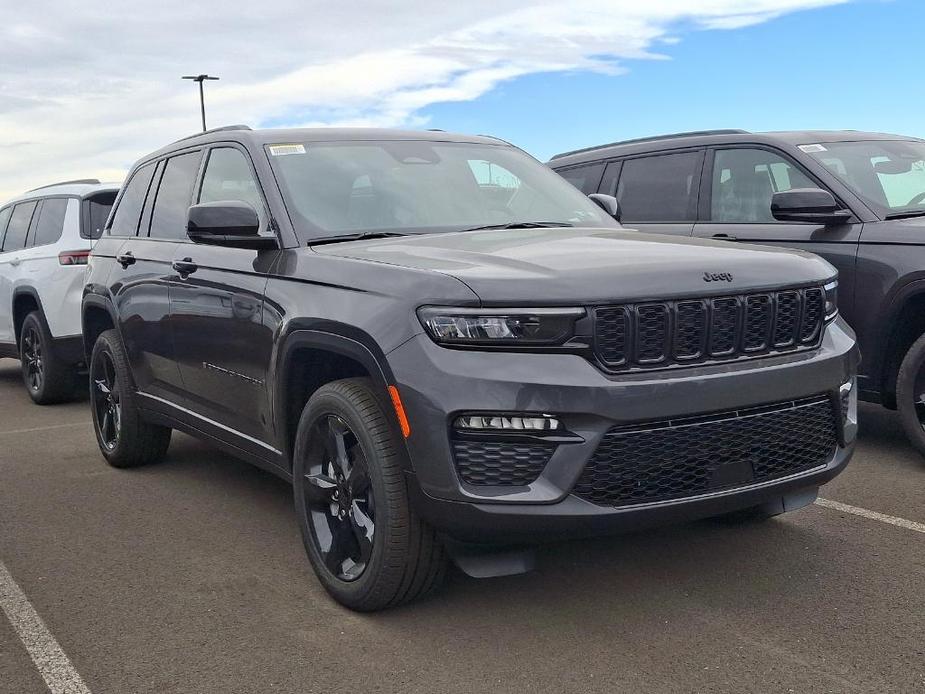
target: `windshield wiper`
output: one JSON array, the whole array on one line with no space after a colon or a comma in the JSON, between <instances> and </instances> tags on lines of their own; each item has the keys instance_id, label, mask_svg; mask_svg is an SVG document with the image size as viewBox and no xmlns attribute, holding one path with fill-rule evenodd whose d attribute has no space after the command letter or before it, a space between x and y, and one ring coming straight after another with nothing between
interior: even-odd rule
<instances>
[{"instance_id":1,"label":"windshield wiper","mask_svg":"<svg viewBox=\"0 0 925 694\"><path fill-rule=\"evenodd\" d=\"M885 217L886 220L909 218L925 216L925 210L906 210L908 211L894 212L896 213L887 214Z\"/></svg>"},{"instance_id":2,"label":"windshield wiper","mask_svg":"<svg viewBox=\"0 0 925 694\"><path fill-rule=\"evenodd\" d=\"M522 221L520 222L513 222L501 224L487 225L466 228L459 230L464 232L480 230L524 229L541 228L572 227L573 223L557 221Z\"/></svg>"},{"instance_id":3,"label":"windshield wiper","mask_svg":"<svg viewBox=\"0 0 925 694\"><path fill-rule=\"evenodd\" d=\"M322 237L308 241L307 246L362 240L406 236L407 234L396 232L361 232L363 233L350 234L326 237Z\"/></svg>"}]
</instances>

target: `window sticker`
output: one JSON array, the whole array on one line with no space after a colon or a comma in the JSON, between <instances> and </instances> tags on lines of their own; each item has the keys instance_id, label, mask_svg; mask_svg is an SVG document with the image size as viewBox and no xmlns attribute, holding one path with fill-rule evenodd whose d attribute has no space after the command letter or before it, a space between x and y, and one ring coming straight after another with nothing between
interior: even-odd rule
<instances>
[{"instance_id":1,"label":"window sticker","mask_svg":"<svg viewBox=\"0 0 925 694\"><path fill-rule=\"evenodd\" d=\"M304 145L300 144L278 144L274 145L270 145L269 149L271 156L282 156L300 154L305 154L306 152Z\"/></svg>"},{"instance_id":2,"label":"window sticker","mask_svg":"<svg viewBox=\"0 0 925 694\"><path fill-rule=\"evenodd\" d=\"M813 153L825 152L828 150L821 144L805 144L803 145L799 145L799 149L806 153L810 154Z\"/></svg>"}]
</instances>

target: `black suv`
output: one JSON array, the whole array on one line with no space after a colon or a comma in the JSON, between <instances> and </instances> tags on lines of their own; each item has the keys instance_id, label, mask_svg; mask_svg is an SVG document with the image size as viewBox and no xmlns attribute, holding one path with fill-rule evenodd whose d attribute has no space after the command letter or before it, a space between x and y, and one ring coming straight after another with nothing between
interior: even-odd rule
<instances>
[{"instance_id":1,"label":"black suv","mask_svg":"<svg viewBox=\"0 0 925 694\"><path fill-rule=\"evenodd\" d=\"M778 245L806 250L821 255L840 270L839 308L857 334L863 358L858 383L861 398L899 411L906 432L917 449L925 455L925 140L895 135L845 131L751 133L740 130L719 130L670 135L626 141L558 155L548 164L585 193L613 195L618 199L621 221L641 231Z\"/></svg>"},{"instance_id":2,"label":"black suv","mask_svg":"<svg viewBox=\"0 0 925 694\"><path fill-rule=\"evenodd\" d=\"M440 582L448 553L471 575L495 575L525 568L528 555L480 550L549 538L597 534L650 524L745 511L767 517L813 502L818 487L844 469L856 434L856 341L834 307L835 268L811 254L624 232L604 209L613 199L594 203L541 164L508 143L486 137L372 130L251 130L237 126L174 143L136 163L91 258L83 303L83 333L90 360L93 422L102 453L116 467L153 462L165 454L173 427L191 433L292 481L305 548L322 584L341 602L361 611L382 608L418 596Z\"/></svg>"}]
</instances>

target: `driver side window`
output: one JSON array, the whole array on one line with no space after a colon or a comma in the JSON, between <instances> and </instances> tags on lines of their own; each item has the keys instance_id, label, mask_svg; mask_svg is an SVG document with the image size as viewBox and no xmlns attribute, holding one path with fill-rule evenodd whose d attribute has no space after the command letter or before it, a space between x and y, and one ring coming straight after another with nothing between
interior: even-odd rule
<instances>
[{"instance_id":1,"label":"driver side window","mask_svg":"<svg viewBox=\"0 0 925 694\"><path fill-rule=\"evenodd\" d=\"M716 151L714 160L711 203L711 221L718 222L758 223L776 223L770 209L772 194L800 188L818 188L817 184L793 164L776 153L761 149L736 148Z\"/></svg>"},{"instance_id":2,"label":"driver side window","mask_svg":"<svg viewBox=\"0 0 925 694\"><path fill-rule=\"evenodd\" d=\"M238 201L250 204L258 214L261 232L266 230L266 214L264 202L258 185L246 156L240 150L230 147L219 147L210 151L199 194L198 202Z\"/></svg>"}]
</instances>

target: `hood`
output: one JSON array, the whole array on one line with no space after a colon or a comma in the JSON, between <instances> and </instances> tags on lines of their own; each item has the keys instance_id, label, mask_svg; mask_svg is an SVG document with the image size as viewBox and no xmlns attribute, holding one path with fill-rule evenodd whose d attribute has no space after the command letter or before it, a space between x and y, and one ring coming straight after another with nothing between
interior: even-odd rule
<instances>
[{"instance_id":1,"label":"hood","mask_svg":"<svg viewBox=\"0 0 925 694\"><path fill-rule=\"evenodd\" d=\"M469 285L485 304L519 302L527 305L652 300L737 293L822 282L837 274L829 263L812 254L776 248L606 229L556 228L503 230L431 234L317 246L315 252L445 273Z\"/></svg>"}]
</instances>

